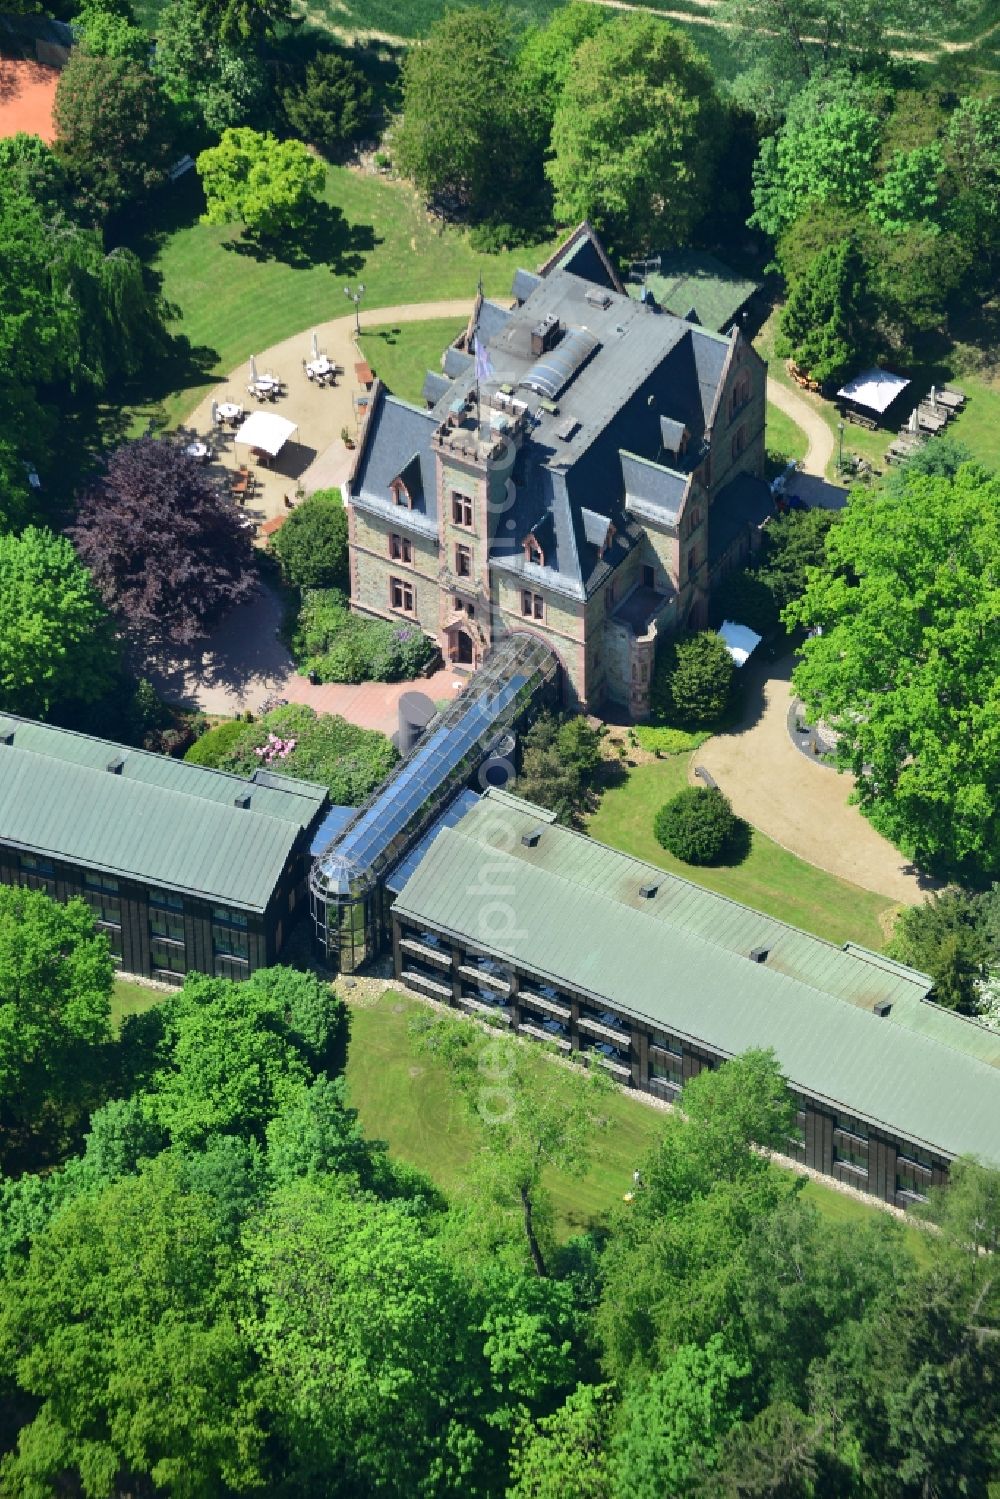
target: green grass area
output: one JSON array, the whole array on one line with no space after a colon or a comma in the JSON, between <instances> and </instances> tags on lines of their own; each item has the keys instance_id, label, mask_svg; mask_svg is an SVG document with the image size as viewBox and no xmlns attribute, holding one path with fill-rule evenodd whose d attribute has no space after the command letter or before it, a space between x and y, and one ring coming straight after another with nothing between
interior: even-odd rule
<instances>
[{"instance_id":1,"label":"green grass area","mask_svg":"<svg viewBox=\"0 0 1000 1499\"><path fill-rule=\"evenodd\" d=\"M808 447L808 439L803 429L781 410L768 400L766 414L766 447L769 461L781 467L789 460L797 461L804 458Z\"/></svg>"},{"instance_id":2,"label":"green grass area","mask_svg":"<svg viewBox=\"0 0 1000 1499\"><path fill-rule=\"evenodd\" d=\"M365 356L375 373L394 394L413 403L422 404L421 392L426 370L440 371L443 351L463 329L464 324L453 319L443 318L418 323L373 328L362 333L361 343Z\"/></svg>"},{"instance_id":3,"label":"green grass area","mask_svg":"<svg viewBox=\"0 0 1000 1499\"><path fill-rule=\"evenodd\" d=\"M671 796L687 785L687 756L676 756L632 768L625 783L605 792L599 807L588 821L587 832L596 839L745 904L839 944L851 940L878 951L886 940L878 917L894 905L884 897L851 884L809 864L754 829L749 854L743 862L735 866L699 867L686 865L662 848L653 834L654 815Z\"/></svg>"},{"instance_id":4,"label":"green grass area","mask_svg":"<svg viewBox=\"0 0 1000 1499\"><path fill-rule=\"evenodd\" d=\"M365 283L364 309L441 299L474 298L480 275L487 295L508 296L515 269L539 264L551 246L541 245L493 255L473 251L466 232L429 217L418 195L406 185L341 167L329 168L319 221L308 236L290 236L288 257L264 255L245 240L239 226L215 227L197 222L203 205L193 172L159 201L162 220L139 227L139 249L152 255L153 269L161 275L163 294L177 313L172 330L188 339L193 352L187 366L152 372L163 384L159 395L167 420L176 420L194 405L202 390L250 356L296 333L349 312L344 286Z\"/></svg>"},{"instance_id":5,"label":"green grass area","mask_svg":"<svg viewBox=\"0 0 1000 1499\"><path fill-rule=\"evenodd\" d=\"M351 1008L351 1041L347 1070L349 1096L367 1135L387 1141L392 1153L422 1169L445 1191L455 1189L481 1138L442 1067L417 1049L408 1031L410 1018L427 1010L419 1000L388 990L372 1007ZM634 1167L658 1142L664 1126L664 1113L620 1091L608 1101L609 1128L602 1137L589 1172L579 1180L553 1171L545 1182L552 1192L558 1233L565 1237L605 1218L630 1188ZM806 1198L832 1223L864 1221L876 1208L810 1179L803 1188ZM923 1232L910 1228L906 1237L914 1253L921 1254ZM554 1065L539 1056L539 1067Z\"/></svg>"},{"instance_id":6,"label":"green grass area","mask_svg":"<svg viewBox=\"0 0 1000 1499\"><path fill-rule=\"evenodd\" d=\"M112 1024L116 1031L126 1016L142 1012L161 1002L166 996L164 991L146 986L125 978L115 978L111 1001Z\"/></svg>"}]
</instances>

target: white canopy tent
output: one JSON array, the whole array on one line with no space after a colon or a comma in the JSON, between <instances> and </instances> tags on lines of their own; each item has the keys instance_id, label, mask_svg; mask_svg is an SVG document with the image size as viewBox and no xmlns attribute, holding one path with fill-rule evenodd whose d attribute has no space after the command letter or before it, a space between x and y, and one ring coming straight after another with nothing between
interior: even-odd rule
<instances>
[{"instance_id":1,"label":"white canopy tent","mask_svg":"<svg viewBox=\"0 0 1000 1499\"><path fill-rule=\"evenodd\" d=\"M837 392L838 397L882 415L897 397L910 383L907 378L878 368L872 368L856 376Z\"/></svg>"},{"instance_id":2,"label":"white canopy tent","mask_svg":"<svg viewBox=\"0 0 1000 1499\"><path fill-rule=\"evenodd\" d=\"M285 418L274 413L256 410L246 419L235 435L234 442L246 444L275 457L297 430L297 425Z\"/></svg>"},{"instance_id":3,"label":"white canopy tent","mask_svg":"<svg viewBox=\"0 0 1000 1499\"><path fill-rule=\"evenodd\" d=\"M726 645L737 667L742 667L763 638L747 626L726 620L722 623L718 632Z\"/></svg>"}]
</instances>

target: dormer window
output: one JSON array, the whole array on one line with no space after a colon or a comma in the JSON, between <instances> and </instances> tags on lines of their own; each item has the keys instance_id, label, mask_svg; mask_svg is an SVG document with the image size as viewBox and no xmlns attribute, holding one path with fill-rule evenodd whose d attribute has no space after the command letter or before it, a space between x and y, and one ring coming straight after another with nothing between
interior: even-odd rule
<instances>
[{"instance_id":1,"label":"dormer window","mask_svg":"<svg viewBox=\"0 0 1000 1499\"><path fill-rule=\"evenodd\" d=\"M609 522L603 541L599 545L597 549L598 557L603 560L606 552L611 546L616 535L614 524Z\"/></svg>"},{"instance_id":2,"label":"dormer window","mask_svg":"<svg viewBox=\"0 0 1000 1499\"><path fill-rule=\"evenodd\" d=\"M544 567L544 554L541 546L535 534L529 534L525 539L523 544L526 561Z\"/></svg>"},{"instance_id":3,"label":"dormer window","mask_svg":"<svg viewBox=\"0 0 1000 1499\"><path fill-rule=\"evenodd\" d=\"M408 508L412 508L412 498L406 485L402 479L397 477L390 483L390 492L393 503Z\"/></svg>"}]
</instances>

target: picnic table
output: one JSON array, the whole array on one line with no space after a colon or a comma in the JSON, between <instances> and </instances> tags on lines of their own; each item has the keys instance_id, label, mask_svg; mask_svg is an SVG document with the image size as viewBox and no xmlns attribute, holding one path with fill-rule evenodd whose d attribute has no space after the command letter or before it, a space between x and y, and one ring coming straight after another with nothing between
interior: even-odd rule
<instances>
[{"instance_id":1,"label":"picnic table","mask_svg":"<svg viewBox=\"0 0 1000 1499\"><path fill-rule=\"evenodd\" d=\"M947 425L948 413L938 412L928 405L921 405L918 409L918 425L923 429L932 433L938 433Z\"/></svg>"}]
</instances>

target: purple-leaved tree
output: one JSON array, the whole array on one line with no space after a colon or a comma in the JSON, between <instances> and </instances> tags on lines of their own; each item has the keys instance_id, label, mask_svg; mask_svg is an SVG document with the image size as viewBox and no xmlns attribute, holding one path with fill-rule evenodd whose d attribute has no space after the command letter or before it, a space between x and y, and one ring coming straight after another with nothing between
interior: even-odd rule
<instances>
[{"instance_id":1,"label":"purple-leaved tree","mask_svg":"<svg viewBox=\"0 0 1000 1499\"><path fill-rule=\"evenodd\" d=\"M124 444L112 453L101 476L80 496L76 521L68 531L105 602L127 637L140 646L159 648L187 645L205 634L232 607L247 600L257 584L250 538L217 482L176 444L147 437Z\"/></svg>"}]
</instances>

